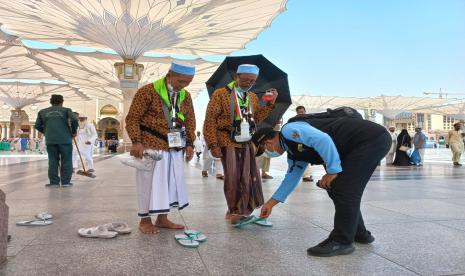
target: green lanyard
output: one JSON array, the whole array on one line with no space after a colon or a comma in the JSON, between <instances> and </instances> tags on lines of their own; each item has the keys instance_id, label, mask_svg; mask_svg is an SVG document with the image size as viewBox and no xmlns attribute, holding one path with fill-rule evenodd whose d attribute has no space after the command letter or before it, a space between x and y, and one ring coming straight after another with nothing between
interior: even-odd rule
<instances>
[{"instance_id":1,"label":"green lanyard","mask_svg":"<svg viewBox=\"0 0 465 276\"><path fill-rule=\"evenodd\" d=\"M165 77L164 77L152 83L155 91L161 98L163 102L168 108L172 117L174 112L176 116L179 120L183 121L185 120L185 116L184 115L181 111L177 112L175 112L175 106L176 104L179 108L185 99L186 95L186 90L182 89L178 92L173 106L172 106L169 93L167 88L165 84Z\"/></svg>"}]
</instances>

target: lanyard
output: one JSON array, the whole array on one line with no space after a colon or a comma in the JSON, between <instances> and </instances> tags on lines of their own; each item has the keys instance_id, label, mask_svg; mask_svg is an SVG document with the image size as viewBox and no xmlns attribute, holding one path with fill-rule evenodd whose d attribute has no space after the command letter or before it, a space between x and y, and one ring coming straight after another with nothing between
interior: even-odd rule
<instances>
[{"instance_id":1,"label":"lanyard","mask_svg":"<svg viewBox=\"0 0 465 276\"><path fill-rule=\"evenodd\" d=\"M239 99L237 90L235 86L233 88L234 92L236 105L237 111L239 113L239 117L242 122L243 115L242 117L242 113L241 106L239 104ZM246 104L247 102L249 103L246 109L247 114L250 109L251 111L250 104L250 100L248 95L245 95L246 100Z\"/></svg>"},{"instance_id":2,"label":"lanyard","mask_svg":"<svg viewBox=\"0 0 465 276\"><path fill-rule=\"evenodd\" d=\"M175 110L177 102L178 92L174 92L174 97L172 105L171 102L171 93L170 96L170 101L171 107L172 113L171 111L172 115L171 113L173 119L176 119L176 110Z\"/></svg>"}]
</instances>

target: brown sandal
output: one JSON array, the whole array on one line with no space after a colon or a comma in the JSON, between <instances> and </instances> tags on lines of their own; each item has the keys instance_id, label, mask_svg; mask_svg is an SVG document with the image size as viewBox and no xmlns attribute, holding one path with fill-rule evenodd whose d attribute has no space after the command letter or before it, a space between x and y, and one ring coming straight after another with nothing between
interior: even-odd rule
<instances>
[{"instance_id":1,"label":"brown sandal","mask_svg":"<svg viewBox=\"0 0 465 276\"><path fill-rule=\"evenodd\" d=\"M202 171L202 177L208 177L208 172L206 171Z\"/></svg>"}]
</instances>

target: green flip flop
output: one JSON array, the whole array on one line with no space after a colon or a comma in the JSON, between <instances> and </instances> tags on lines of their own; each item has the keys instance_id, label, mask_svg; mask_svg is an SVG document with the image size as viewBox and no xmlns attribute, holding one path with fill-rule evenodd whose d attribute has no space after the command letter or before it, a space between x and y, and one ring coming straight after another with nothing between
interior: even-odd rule
<instances>
[{"instance_id":1,"label":"green flip flop","mask_svg":"<svg viewBox=\"0 0 465 276\"><path fill-rule=\"evenodd\" d=\"M273 225L273 223L269 221L267 220L269 219L263 218L257 218L259 219L253 222L253 223L258 225L261 226L268 227L272 227Z\"/></svg>"},{"instance_id":2,"label":"green flip flop","mask_svg":"<svg viewBox=\"0 0 465 276\"><path fill-rule=\"evenodd\" d=\"M243 218L239 223L235 224L233 224L233 227L238 228L240 228L247 225L255 223L256 221L260 219L260 218L253 215L250 215L250 216Z\"/></svg>"},{"instance_id":3,"label":"green flip flop","mask_svg":"<svg viewBox=\"0 0 465 276\"><path fill-rule=\"evenodd\" d=\"M175 240L180 244L185 247L192 248L196 248L198 247L200 243L192 238L192 237L182 234L179 234L175 235Z\"/></svg>"},{"instance_id":4,"label":"green flip flop","mask_svg":"<svg viewBox=\"0 0 465 276\"><path fill-rule=\"evenodd\" d=\"M202 232L195 230L185 230L184 232L186 236L190 237L191 238L196 241L201 242L203 242L207 240L206 234L205 236Z\"/></svg>"}]
</instances>

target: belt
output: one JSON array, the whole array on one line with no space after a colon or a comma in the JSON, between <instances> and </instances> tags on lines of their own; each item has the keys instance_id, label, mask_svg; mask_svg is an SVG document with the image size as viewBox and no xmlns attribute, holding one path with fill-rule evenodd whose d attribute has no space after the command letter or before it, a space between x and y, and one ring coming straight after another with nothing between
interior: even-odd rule
<instances>
[{"instance_id":1,"label":"belt","mask_svg":"<svg viewBox=\"0 0 465 276\"><path fill-rule=\"evenodd\" d=\"M140 125L140 129L143 131L147 132L154 136L163 140L166 141L168 140L167 135L161 134L161 133L146 126L142 125Z\"/></svg>"}]
</instances>

